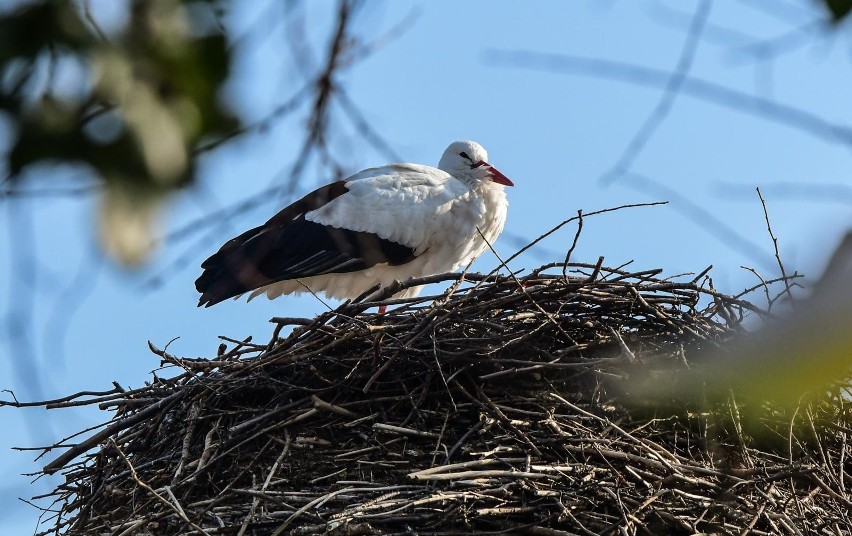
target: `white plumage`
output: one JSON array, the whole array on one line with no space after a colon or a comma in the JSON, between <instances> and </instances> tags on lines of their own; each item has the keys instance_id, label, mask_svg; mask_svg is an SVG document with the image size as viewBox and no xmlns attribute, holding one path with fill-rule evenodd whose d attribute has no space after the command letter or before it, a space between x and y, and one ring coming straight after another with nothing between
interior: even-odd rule
<instances>
[{"instance_id":1,"label":"white plumage","mask_svg":"<svg viewBox=\"0 0 852 536\"><path fill-rule=\"evenodd\" d=\"M474 141L457 141L447 147L437 167L414 164L395 164L369 169L319 189L281 211L266 223L231 240L201 265L205 270L195 284L202 296L199 305L211 305L252 290L251 298L264 293L270 298L310 290L335 298L354 298L378 284L384 286L394 281L451 271L469 263L487 248L503 230L508 205L503 186L512 186L511 181L488 163L486 150ZM418 295L420 287L401 291L400 298Z\"/></svg>"}]
</instances>

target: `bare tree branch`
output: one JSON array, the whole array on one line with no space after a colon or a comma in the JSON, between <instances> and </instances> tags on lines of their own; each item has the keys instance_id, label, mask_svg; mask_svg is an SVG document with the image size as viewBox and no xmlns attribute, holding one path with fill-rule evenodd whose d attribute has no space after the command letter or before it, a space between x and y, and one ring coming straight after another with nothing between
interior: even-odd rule
<instances>
[{"instance_id":1,"label":"bare tree branch","mask_svg":"<svg viewBox=\"0 0 852 536\"><path fill-rule=\"evenodd\" d=\"M710 13L711 0L702 0L695 12L685 41L677 65L668 80L658 103L635 134L615 164L598 179L601 184L608 185L617 180L630 170L631 166L666 118L671 110L691 67L696 54L703 30Z\"/></svg>"},{"instance_id":2,"label":"bare tree branch","mask_svg":"<svg viewBox=\"0 0 852 536\"><path fill-rule=\"evenodd\" d=\"M852 186L839 183L824 183L780 181L761 185L761 191L770 195L777 199L783 199L795 201L806 201L824 203L831 203L852 204ZM746 201L752 199L753 193L753 186L728 182L717 182L717 188L718 194L727 198Z\"/></svg>"},{"instance_id":3,"label":"bare tree branch","mask_svg":"<svg viewBox=\"0 0 852 536\"><path fill-rule=\"evenodd\" d=\"M790 300L791 306L795 304L795 301L790 289L791 286L787 275L785 267L781 259L778 246L778 241L772 229L768 212L767 206L759 187L756 190L762 206L768 233L772 241L774 250L775 258L779 267L781 275L785 282L785 287L786 293Z\"/></svg>"},{"instance_id":4,"label":"bare tree branch","mask_svg":"<svg viewBox=\"0 0 852 536\"><path fill-rule=\"evenodd\" d=\"M852 128L842 124L832 122L808 111L720 85L700 78L684 77L680 90L683 94L736 111L758 117L802 132L829 142L852 146ZM668 84L670 73L662 70L617 61L572 55L516 50L490 50L485 55L485 61L492 65L545 71L619 81L636 85L658 88Z\"/></svg>"},{"instance_id":5,"label":"bare tree branch","mask_svg":"<svg viewBox=\"0 0 852 536\"><path fill-rule=\"evenodd\" d=\"M672 208L676 210L697 224L709 234L728 247L746 257L753 259L763 267L771 269L775 267L774 259L760 245L749 239L716 216L707 208L661 183L641 174L630 172L623 184L646 195L657 197L665 197L672 201Z\"/></svg>"}]
</instances>

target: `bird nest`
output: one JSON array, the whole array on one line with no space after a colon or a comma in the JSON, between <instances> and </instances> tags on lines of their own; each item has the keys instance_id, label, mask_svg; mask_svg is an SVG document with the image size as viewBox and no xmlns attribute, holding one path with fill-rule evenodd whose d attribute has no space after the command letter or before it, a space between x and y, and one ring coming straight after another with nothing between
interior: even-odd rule
<instances>
[{"instance_id":1,"label":"bird nest","mask_svg":"<svg viewBox=\"0 0 852 536\"><path fill-rule=\"evenodd\" d=\"M45 473L62 472L65 481L42 500L49 502L40 534L92 535L113 534L303 535L517 533L539 535L747 533L760 534L849 533L850 450L845 441L852 419L849 401L833 390L797 409L763 405L758 420L766 435L743 426L736 397L672 398L662 406L632 392L635 378L681 369L743 331L742 319L761 310L742 298L716 293L706 276L662 278L659 270L632 272L593 265L557 263L520 276L446 274L407 283L453 281L446 293L414 299L347 303L313 319L279 318L269 344L226 339L211 359L182 358L151 346L173 377L156 377L142 388L81 394L55 402L54 406L92 404L116 412L110 421L47 465ZM385 315L367 312L381 302L393 306Z\"/></svg>"}]
</instances>

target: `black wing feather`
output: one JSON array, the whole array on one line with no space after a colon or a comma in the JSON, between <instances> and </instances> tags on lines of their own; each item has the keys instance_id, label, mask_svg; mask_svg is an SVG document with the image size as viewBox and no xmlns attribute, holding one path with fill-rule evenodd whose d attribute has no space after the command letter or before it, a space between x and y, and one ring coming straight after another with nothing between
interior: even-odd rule
<instances>
[{"instance_id":1,"label":"black wing feather","mask_svg":"<svg viewBox=\"0 0 852 536\"><path fill-rule=\"evenodd\" d=\"M196 288L201 294L199 305L210 306L230 298L275 282L328 274L359 271L381 263L399 265L410 261L415 257L413 248L384 239L372 233L361 232L327 226L306 220L303 213L315 209L347 191L344 183L340 181L320 189L284 209L263 225L250 230L230 240L217 252L202 263L203 272L196 282Z\"/></svg>"}]
</instances>

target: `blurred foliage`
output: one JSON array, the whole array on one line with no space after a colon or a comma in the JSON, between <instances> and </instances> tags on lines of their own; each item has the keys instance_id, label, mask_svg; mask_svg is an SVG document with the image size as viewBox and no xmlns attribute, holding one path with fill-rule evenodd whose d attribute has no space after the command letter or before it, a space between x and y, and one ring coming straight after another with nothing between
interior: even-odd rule
<instances>
[{"instance_id":1,"label":"blurred foliage","mask_svg":"<svg viewBox=\"0 0 852 536\"><path fill-rule=\"evenodd\" d=\"M0 108L12 121L13 137L8 155L9 180L13 187L35 174L21 172L32 164L43 162L79 162L92 168L104 185L100 213L100 232L103 246L116 259L130 266L143 262L151 245L158 204L171 192L192 182L195 170L193 149L200 140L217 137L237 127L235 118L222 105L218 93L229 72L232 59L224 33L215 16L220 2L176 0L130 1L125 24L107 36L85 10L86 3L67 0L26 1L0 15Z\"/></svg>"},{"instance_id":2,"label":"blurred foliage","mask_svg":"<svg viewBox=\"0 0 852 536\"><path fill-rule=\"evenodd\" d=\"M741 337L717 348L709 348L696 358L689 370L640 371L630 389L637 400L668 412L681 411L681 402L704 409L730 403L731 397L736 397L744 427L754 437L766 432L762 423L768 412L786 411L793 415L801 405L829 400L849 399L852 394L852 289L848 285L852 272L852 232L843 244L851 247L839 251L846 263L834 276L822 278L830 285L816 284L811 297L797 303L794 311L781 317L773 318L763 328L751 333L743 333ZM677 407L671 407L669 400L679 400Z\"/></svg>"},{"instance_id":3,"label":"blurred foliage","mask_svg":"<svg viewBox=\"0 0 852 536\"><path fill-rule=\"evenodd\" d=\"M845 18L852 10L852 0L822 0L830 12L834 21L838 22Z\"/></svg>"}]
</instances>

